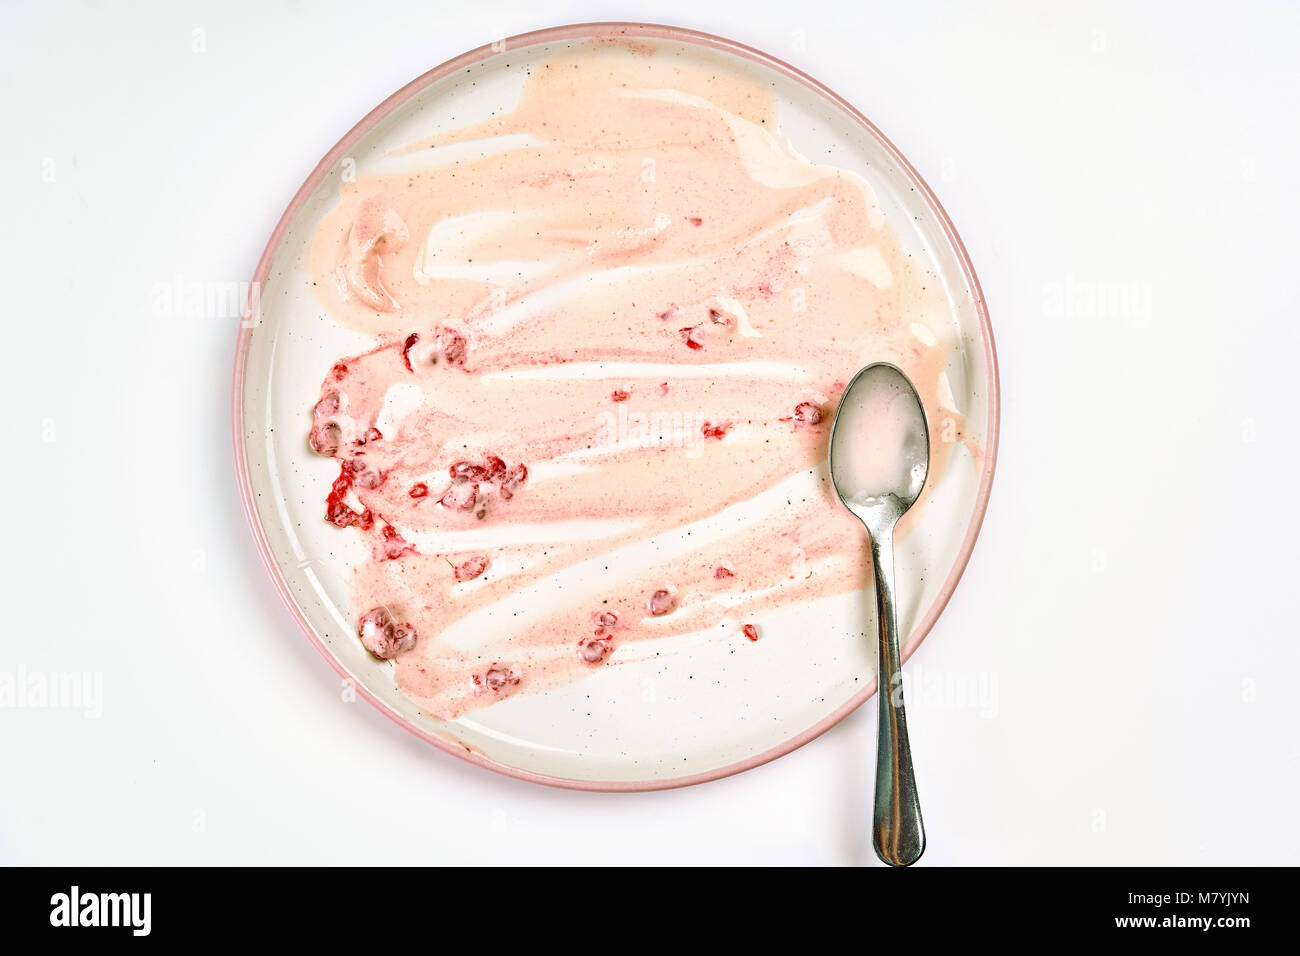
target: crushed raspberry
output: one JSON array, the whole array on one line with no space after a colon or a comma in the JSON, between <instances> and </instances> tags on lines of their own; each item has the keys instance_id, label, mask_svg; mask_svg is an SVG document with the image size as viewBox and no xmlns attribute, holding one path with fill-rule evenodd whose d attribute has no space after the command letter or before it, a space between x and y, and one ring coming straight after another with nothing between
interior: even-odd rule
<instances>
[{"instance_id":1,"label":"crushed raspberry","mask_svg":"<svg viewBox=\"0 0 1300 956\"><path fill-rule=\"evenodd\" d=\"M495 663L488 669L483 678L483 683L491 690L498 693L507 688L520 684L520 677L509 668Z\"/></svg>"},{"instance_id":2,"label":"crushed raspberry","mask_svg":"<svg viewBox=\"0 0 1300 956\"><path fill-rule=\"evenodd\" d=\"M688 217L687 221L691 223L692 225L697 227L702 226L703 220L701 217Z\"/></svg>"},{"instance_id":3,"label":"crushed raspberry","mask_svg":"<svg viewBox=\"0 0 1300 956\"><path fill-rule=\"evenodd\" d=\"M710 308L709 313L710 319L713 324L724 326L730 326L733 320L730 316L715 308Z\"/></svg>"},{"instance_id":4,"label":"crushed raspberry","mask_svg":"<svg viewBox=\"0 0 1300 956\"><path fill-rule=\"evenodd\" d=\"M416 499L424 498L428 495L429 491L428 487L426 483L420 482L412 486L408 493L411 498Z\"/></svg>"},{"instance_id":5,"label":"crushed raspberry","mask_svg":"<svg viewBox=\"0 0 1300 956\"><path fill-rule=\"evenodd\" d=\"M415 344L417 344L419 337L417 333L411 333L405 340L401 352L402 361L409 372L414 370L410 358L410 351Z\"/></svg>"},{"instance_id":6,"label":"crushed raspberry","mask_svg":"<svg viewBox=\"0 0 1300 956\"><path fill-rule=\"evenodd\" d=\"M382 471L370 466L362 459L355 458L344 462L343 467L350 475L353 484L357 487L368 490L378 489L384 482L387 476Z\"/></svg>"},{"instance_id":7,"label":"crushed raspberry","mask_svg":"<svg viewBox=\"0 0 1300 956\"><path fill-rule=\"evenodd\" d=\"M309 435L309 445L315 453L327 457L332 457L337 454L342 440L342 432L340 427L336 422L328 421L321 425L314 426Z\"/></svg>"},{"instance_id":8,"label":"crushed raspberry","mask_svg":"<svg viewBox=\"0 0 1300 956\"><path fill-rule=\"evenodd\" d=\"M390 659L410 649L415 645L418 636L415 628L408 624L400 624L396 622L387 608L381 605L368 611L358 622L358 635L364 647L375 657L385 660Z\"/></svg>"},{"instance_id":9,"label":"crushed raspberry","mask_svg":"<svg viewBox=\"0 0 1300 956\"><path fill-rule=\"evenodd\" d=\"M626 390L622 389L616 389L611 394L611 400L614 402L624 402L630 397L630 393Z\"/></svg>"},{"instance_id":10,"label":"crushed raspberry","mask_svg":"<svg viewBox=\"0 0 1300 956\"><path fill-rule=\"evenodd\" d=\"M701 428L701 432L704 437L709 438L720 439L725 436L731 426L730 423L713 424L706 421Z\"/></svg>"},{"instance_id":11,"label":"crushed raspberry","mask_svg":"<svg viewBox=\"0 0 1300 956\"><path fill-rule=\"evenodd\" d=\"M734 577L734 571L725 565L720 565L716 567L714 574L715 579L724 579Z\"/></svg>"},{"instance_id":12,"label":"crushed raspberry","mask_svg":"<svg viewBox=\"0 0 1300 956\"><path fill-rule=\"evenodd\" d=\"M600 612L592 614L593 620L597 624L592 633L596 639L607 639L611 636L610 634L618 624L619 618L617 614L613 612Z\"/></svg>"},{"instance_id":13,"label":"crushed raspberry","mask_svg":"<svg viewBox=\"0 0 1300 956\"><path fill-rule=\"evenodd\" d=\"M611 649L610 641L597 637L587 637L580 642L578 652L581 659L588 664L595 664L604 659Z\"/></svg>"},{"instance_id":14,"label":"crushed raspberry","mask_svg":"<svg viewBox=\"0 0 1300 956\"><path fill-rule=\"evenodd\" d=\"M801 423L811 425L817 425L823 420L823 412L821 407L816 403L805 401L796 405L794 409L794 418Z\"/></svg>"},{"instance_id":15,"label":"crushed raspberry","mask_svg":"<svg viewBox=\"0 0 1300 956\"><path fill-rule=\"evenodd\" d=\"M362 444L370 442L382 440L383 436L379 429L372 426L366 432L362 441Z\"/></svg>"},{"instance_id":16,"label":"crushed raspberry","mask_svg":"<svg viewBox=\"0 0 1300 956\"><path fill-rule=\"evenodd\" d=\"M340 501L334 500L332 492L330 497L327 501L326 519L340 528L355 526L363 530L369 530L373 525L373 514L368 508L359 513Z\"/></svg>"},{"instance_id":17,"label":"crushed raspberry","mask_svg":"<svg viewBox=\"0 0 1300 956\"><path fill-rule=\"evenodd\" d=\"M326 501L326 519L340 528L355 526L368 531L373 525L373 514L369 508L359 513L346 504L344 499L353 486L353 472L348 466L353 463L348 462L341 465L340 474L333 483Z\"/></svg>"},{"instance_id":18,"label":"crushed raspberry","mask_svg":"<svg viewBox=\"0 0 1300 956\"><path fill-rule=\"evenodd\" d=\"M471 510L477 501L478 485L458 482L451 485L438 502L445 507L455 510Z\"/></svg>"},{"instance_id":19,"label":"crushed raspberry","mask_svg":"<svg viewBox=\"0 0 1300 956\"><path fill-rule=\"evenodd\" d=\"M486 467L462 460L454 463L449 467L450 478L457 482L465 482L469 481L480 482L488 480L490 473Z\"/></svg>"},{"instance_id":20,"label":"crushed raspberry","mask_svg":"<svg viewBox=\"0 0 1300 956\"><path fill-rule=\"evenodd\" d=\"M453 330L442 328L437 332L437 341L445 359L450 365L460 367L464 365L467 354L467 343L464 336Z\"/></svg>"},{"instance_id":21,"label":"crushed raspberry","mask_svg":"<svg viewBox=\"0 0 1300 956\"><path fill-rule=\"evenodd\" d=\"M336 381L340 381L348 374L349 366L347 362L343 361L339 361L332 366L331 372Z\"/></svg>"},{"instance_id":22,"label":"crushed raspberry","mask_svg":"<svg viewBox=\"0 0 1300 956\"><path fill-rule=\"evenodd\" d=\"M745 624L742 629L744 636L751 641L757 641L759 637L758 631L755 625L751 624Z\"/></svg>"},{"instance_id":23,"label":"crushed raspberry","mask_svg":"<svg viewBox=\"0 0 1300 956\"><path fill-rule=\"evenodd\" d=\"M455 580L459 582L469 581L479 577L484 573L488 564L488 559L486 555L477 555L453 567Z\"/></svg>"},{"instance_id":24,"label":"crushed raspberry","mask_svg":"<svg viewBox=\"0 0 1300 956\"><path fill-rule=\"evenodd\" d=\"M394 560L408 553L415 553L415 548L399 534L392 525L385 525L382 530L384 557L389 560Z\"/></svg>"},{"instance_id":25,"label":"crushed raspberry","mask_svg":"<svg viewBox=\"0 0 1300 956\"><path fill-rule=\"evenodd\" d=\"M521 484L525 482L528 476L528 468L521 463L510 468L500 480L499 492L502 498L509 500Z\"/></svg>"},{"instance_id":26,"label":"crushed raspberry","mask_svg":"<svg viewBox=\"0 0 1300 956\"><path fill-rule=\"evenodd\" d=\"M519 485L526 480L528 472L526 465L520 464L510 467L498 456L488 455L484 464L463 460L453 463L449 468L449 474L453 482L453 498L458 502L467 500L468 504L457 505L457 507L471 508L476 500L478 484L486 482L498 482L500 496L504 499L510 499ZM461 491L455 491L456 485L470 485L474 486L474 495ZM482 519L486 512L477 515Z\"/></svg>"},{"instance_id":27,"label":"crushed raspberry","mask_svg":"<svg viewBox=\"0 0 1300 956\"><path fill-rule=\"evenodd\" d=\"M703 349L703 342L699 339L697 331L698 327L687 327L678 330L688 348L695 350Z\"/></svg>"},{"instance_id":28,"label":"crushed raspberry","mask_svg":"<svg viewBox=\"0 0 1300 956\"><path fill-rule=\"evenodd\" d=\"M341 401L338 392L334 391L329 391L322 396L313 409L313 417L319 417L328 418L338 413L341 406Z\"/></svg>"},{"instance_id":29,"label":"crushed raspberry","mask_svg":"<svg viewBox=\"0 0 1300 956\"><path fill-rule=\"evenodd\" d=\"M668 590L660 589L652 593L648 600L648 608L652 616L661 616L672 612L677 607L677 600Z\"/></svg>"}]
</instances>

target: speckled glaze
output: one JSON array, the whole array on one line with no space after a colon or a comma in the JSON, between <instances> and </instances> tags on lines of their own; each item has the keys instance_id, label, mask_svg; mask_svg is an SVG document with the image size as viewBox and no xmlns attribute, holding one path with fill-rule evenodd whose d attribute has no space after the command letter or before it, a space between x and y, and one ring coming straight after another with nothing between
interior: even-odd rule
<instances>
[{"instance_id":1,"label":"speckled glaze","mask_svg":"<svg viewBox=\"0 0 1300 956\"><path fill-rule=\"evenodd\" d=\"M940 474L953 448L961 451L910 530L916 585L905 656L915 648L948 598L973 546L991 482L997 439L997 366L983 301L960 242L923 183L880 135L845 103L785 65L725 40L666 27L589 23L526 35L451 61L409 85L364 119L321 163L287 210L259 265L260 316L240 333L234 396L236 461L255 541L288 607L325 658L380 710L438 747L498 771L537 782L592 789L648 789L700 782L753 766L810 740L870 696L869 611L856 598L865 570L860 543L823 488L824 434L792 409L831 405L856 366L884 357L907 365L926 396ZM771 381L747 400L745 384L669 373L713 361L780 363L797 355L800 326L767 305L816 254L781 263L781 241L737 256L724 289L752 292L687 303L707 326L694 343L672 313L700 283L698 275L668 275L644 289L653 341L619 353L596 338L560 355L582 328L550 323L551 339L510 340L494 356L491 339L470 329L473 372L488 379L539 364L518 358L531 347L560 364L628 358L613 377L504 381L491 396L502 407L536 407L523 436L465 443L487 463L492 446L562 461L586 419L601 429L598 402L663 401L636 363L667 367L677 404L728 422L726 434L704 421L703 440L670 449L681 462L638 484L634 454L613 446L604 467L617 472L602 496L596 483L527 498L527 483L492 499L493 517L471 533L513 518L526 530L552 519L642 517L618 558L649 569L620 583L613 603L548 605L561 572L605 553L612 542L578 528L519 547L440 548L448 517L483 522L488 509L438 501L465 488L446 476L445 448L457 441L416 409L456 400L446 370L446 333L433 314L474 312L472 283L456 277L430 283L423 235L410 236L406 221L430 222L398 189L422 175L409 154L526 130L500 128L514 73L582 63L592 49L620 55L623 50L670 66L642 85L660 92L679 73L671 121L703 139L715 114L698 106L712 94L750 124L779 128L802 151L828 140L831 162L801 169L835 170L837 149L857 166L845 179L820 173L847 212L861 186L862 217L843 219L822 270L817 348L793 382ZM695 210L719 203L707 194L682 199L652 227L687 261L725 254L726 239ZM379 651L398 658L399 670L358 651L357 618L389 594L425 636ZM366 511L365 529L321 528L322 490L340 483L292 441L292 429L343 464L349 503ZM685 548L668 566L635 554L636 546L686 526L699 536L718 515L735 512L735 527L718 531L719 546ZM741 206L762 229L819 197L798 194L800 171ZM777 519L741 513L780 481L802 472L810 477L811 499ZM850 310L832 321L828 309L888 289L874 304L875 327L859 329ZM464 637L439 644L439 627L471 614L487 649ZM867 238L876 257L870 270L828 268ZM547 112L538 88L556 83L531 84L534 119L581 123L579 111ZM646 237L628 236L606 267L638 263ZM518 241L505 259L540 262L556 249ZM465 161L481 186L499 160L470 152ZM918 234L895 237L873 200L883 186L887 221L900 218ZM540 177L552 166L545 159L506 170L506 176ZM670 487L682 468L700 468L703 485ZM730 156L722 151L697 161L717 179ZM575 404L582 412L553 436L545 428ZM569 95L600 95L613 84L571 84ZM506 480L502 474L477 473L489 496ZM516 572L490 575L480 563L489 555ZM761 162L782 162L783 140L772 140ZM616 150L595 163L606 173L622 159ZM665 611L655 608L657 582L665 582ZM393 386L411 390L394 413ZM621 128L652 131L629 114ZM603 220L614 225L631 214L618 208ZM316 361L316 388L300 394ZM544 488L547 463L529 479ZM599 619L617 605L618 625ZM424 194L444 195L451 179Z\"/></svg>"}]
</instances>

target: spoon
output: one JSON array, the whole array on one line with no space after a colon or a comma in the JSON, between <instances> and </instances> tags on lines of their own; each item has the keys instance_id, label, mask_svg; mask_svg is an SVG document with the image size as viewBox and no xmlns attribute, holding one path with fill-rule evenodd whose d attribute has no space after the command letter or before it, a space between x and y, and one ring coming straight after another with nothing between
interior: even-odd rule
<instances>
[{"instance_id":1,"label":"spoon","mask_svg":"<svg viewBox=\"0 0 1300 956\"><path fill-rule=\"evenodd\" d=\"M832 425L829 447L829 472L838 497L868 530L874 576L879 634L877 761L872 831L874 851L883 862L896 866L911 865L921 856L925 845L924 829L915 784L904 710L893 562L893 533L898 520L915 503L926 481L929 464L929 439L924 410L913 386L904 373L889 363L876 363L861 369L845 389Z\"/></svg>"}]
</instances>

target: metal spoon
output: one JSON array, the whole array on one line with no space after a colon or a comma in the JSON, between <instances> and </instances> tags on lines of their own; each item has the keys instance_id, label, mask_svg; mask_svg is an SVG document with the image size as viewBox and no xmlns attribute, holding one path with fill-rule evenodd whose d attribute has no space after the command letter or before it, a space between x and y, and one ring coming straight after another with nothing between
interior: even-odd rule
<instances>
[{"instance_id":1,"label":"metal spoon","mask_svg":"<svg viewBox=\"0 0 1300 956\"><path fill-rule=\"evenodd\" d=\"M893 567L893 534L897 521L917 500L926 480L929 462L929 439L924 410L912 384L901 370L887 363L877 363L860 370L843 393L832 427L829 445L829 472L839 499L868 529L874 575L879 632L878 653L878 744L872 834L875 852L883 862L897 866L912 865L922 854L926 842L915 784L903 703L900 654Z\"/></svg>"}]
</instances>

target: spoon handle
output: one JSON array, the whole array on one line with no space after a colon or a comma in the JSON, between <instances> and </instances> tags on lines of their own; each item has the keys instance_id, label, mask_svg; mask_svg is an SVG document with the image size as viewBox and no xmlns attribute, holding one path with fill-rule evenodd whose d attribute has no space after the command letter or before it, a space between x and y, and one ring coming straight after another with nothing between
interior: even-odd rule
<instances>
[{"instance_id":1,"label":"spoon handle","mask_svg":"<svg viewBox=\"0 0 1300 956\"><path fill-rule=\"evenodd\" d=\"M897 613L895 604L893 525L870 534L879 627L878 746L872 831L875 852L883 862L896 866L911 865L921 856L925 845L924 828L915 784L904 709Z\"/></svg>"}]
</instances>

